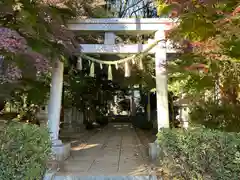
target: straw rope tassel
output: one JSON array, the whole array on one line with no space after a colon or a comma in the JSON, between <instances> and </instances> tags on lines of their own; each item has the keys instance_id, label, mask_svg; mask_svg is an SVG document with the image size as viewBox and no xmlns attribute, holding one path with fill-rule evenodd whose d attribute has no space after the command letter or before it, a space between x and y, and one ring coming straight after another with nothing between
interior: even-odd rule
<instances>
[{"instance_id":1,"label":"straw rope tassel","mask_svg":"<svg viewBox=\"0 0 240 180\"><path fill-rule=\"evenodd\" d=\"M125 62L125 77L130 77L130 71L128 62Z\"/></svg>"},{"instance_id":2,"label":"straw rope tassel","mask_svg":"<svg viewBox=\"0 0 240 180\"><path fill-rule=\"evenodd\" d=\"M133 57L132 62L132 64L135 64L135 59Z\"/></svg>"},{"instance_id":3,"label":"straw rope tassel","mask_svg":"<svg viewBox=\"0 0 240 180\"><path fill-rule=\"evenodd\" d=\"M118 69L118 64L116 62L115 67L117 71Z\"/></svg>"},{"instance_id":4,"label":"straw rope tassel","mask_svg":"<svg viewBox=\"0 0 240 180\"><path fill-rule=\"evenodd\" d=\"M108 67L108 80L112 80L113 76L112 75L112 68L110 64Z\"/></svg>"},{"instance_id":5,"label":"straw rope tassel","mask_svg":"<svg viewBox=\"0 0 240 180\"><path fill-rule=\"evenodd\" d=\"M90 75L90 77L94 77L95 75L94 69L95 65L94 67L94 62L92 62L91 64L90 71L89 77Z\"/></svg>"},{"instance_id":6,"label":"straw rope tassel","mask_svg":"<svg viewBox=\"0 0 240 180\"><path fill-rule=\"evenodd\" d=\"M83 69L82 62L82 58L80 57L78 57L77 64L77 68L78 70L82 70Z\"/></svg>"},{"instance_id":7,"label":"straw rope tassel","mask_svg":"<svg viewBox=\"0 0 240 180\"><path fill-rule=\"evenodd\" d=\"M139 61L139 65L140 69L141 70L145 69L143 67L143 63L141 58Z\"/></svg>"}]
</instances>

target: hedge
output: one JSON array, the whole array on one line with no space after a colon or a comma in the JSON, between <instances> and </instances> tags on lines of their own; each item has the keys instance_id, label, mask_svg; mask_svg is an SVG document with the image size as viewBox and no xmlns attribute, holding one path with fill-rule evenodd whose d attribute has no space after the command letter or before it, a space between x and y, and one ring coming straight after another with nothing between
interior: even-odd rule
<instances>
[{"instance_id":1,"label":"hedge","mask_svg":"<svg viewBox=\"0 0 240 180\"><path fill-rule=\"evenodd\" d=\"M164 171L168 174L170 178L185 179L208 180L238 180L240 176L240 133L232 133L224 132L202 128L196 128L198 129L182 130L177 129L169 130L164 130L158 134L158 142L160 145L161 150L160 155L160 162L162 166Z\"/></svg>"},{"instance_id":2,"label":"hedge","mask_svg":"<svg viewBox=\"0 0 240 180\"><path fill-rule=\"evenodd\" d=\"M51 152L51 143L49 138L49 134L47 129L41 128L35 125L14 122L9 124L4 130L0 132L0 180L8 180L12 179L17 180L41 180L43 176L46 169L46 164Z\"/></svg>"}]
</instances>

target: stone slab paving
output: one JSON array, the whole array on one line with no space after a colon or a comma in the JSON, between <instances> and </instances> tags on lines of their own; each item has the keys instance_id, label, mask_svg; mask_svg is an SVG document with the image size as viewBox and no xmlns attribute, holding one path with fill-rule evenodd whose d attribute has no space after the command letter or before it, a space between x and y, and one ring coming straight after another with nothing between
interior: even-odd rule
<instances>
[{"instance_id":1,"label":"stone slab paving","mask_svg":"<svg viewBox=\"0 0 240 180\"><path fill-rule=\"evenodd\" d=\"M140 146L139 144L140 142L133 127L127 123L111 123L103 129L92 136L88 138L87 142L79 144L72 145L71 157L65 161L60 170L57 174L58 177L71 174L73 175L90 176L122 176L133 176L137 178L138 176L145 177L143 176L149 177L150 171L148 167L148 163L141 152Z\"/></svg>"}]
</instances>

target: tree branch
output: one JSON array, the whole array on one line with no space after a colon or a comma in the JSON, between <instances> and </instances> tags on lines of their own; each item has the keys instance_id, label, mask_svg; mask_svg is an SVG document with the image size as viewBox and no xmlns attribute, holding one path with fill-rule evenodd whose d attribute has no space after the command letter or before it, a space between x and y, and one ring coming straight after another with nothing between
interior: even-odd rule
<instances>
[{"instance_id":1,"label":"tree branch","mask_svg":"<svg viewBox=\"0 0 240 180\"><path fill-rule=\"evenodd\" d=\"M147 3L143 6L137 9L132 12L131 11L130 18L134 13L136 16L136 12L137 12L147 7L150 3L149 1L148 3Z\"/></svg>"},{"instance_id":2,"label":"tree branch","mask_svg":"<svg viewBox=\"0 0 240 180\"><path fill-rule=\"evenodd\" d=\"M137 1L137 2L130 5L131 6L125 7L126 8L122 11L121 16L122 17L124 17L126 15L127 11L140 3L144 1L145 0L141 0Z\"/></svg>"}]
</instances>

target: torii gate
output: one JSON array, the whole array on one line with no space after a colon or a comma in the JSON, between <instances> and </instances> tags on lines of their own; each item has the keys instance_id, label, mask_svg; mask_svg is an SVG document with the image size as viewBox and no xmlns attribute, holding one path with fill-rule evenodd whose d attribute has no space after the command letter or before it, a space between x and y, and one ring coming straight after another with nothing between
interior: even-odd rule
<instances>
[{"instance_id":1,"label":"torii gate","mask_svg":"<svg viewBox=\"0 0 240 180\"><path fill-rule=\"evenodd\" d=\"M167 53L175 53L175 50L170 48L168 44L165 40L165 32L173 27L174 23L173 19L163 18L144 18L140 19L130 18L123 19L119 18L106 18L101 19L88 19L74 20L69 22L68 27L71 30L78 33L82 32L87 33L101 32L105 33L104 44L79 44L79 52L87 54L97 53L98 54L136 54L145 50L153 41L162 40L148 53L155 54L156 83L157 105L157 115L158 131L162 128L169 128L168 94L167 87L167 75L165 67L163 66L166 62L167 58ZM58 62L56 67L53 70L48 116L48 121L50 132L52 132L52 136L53 144L59 146L61 143L58 137L60 118L60 114L63 77L63 63ZM155 39L149 39L148 44L115 44L115 34L126 34L128 33L133 34L150 34L155 33Z\"/></svg>"}]
</instances>

